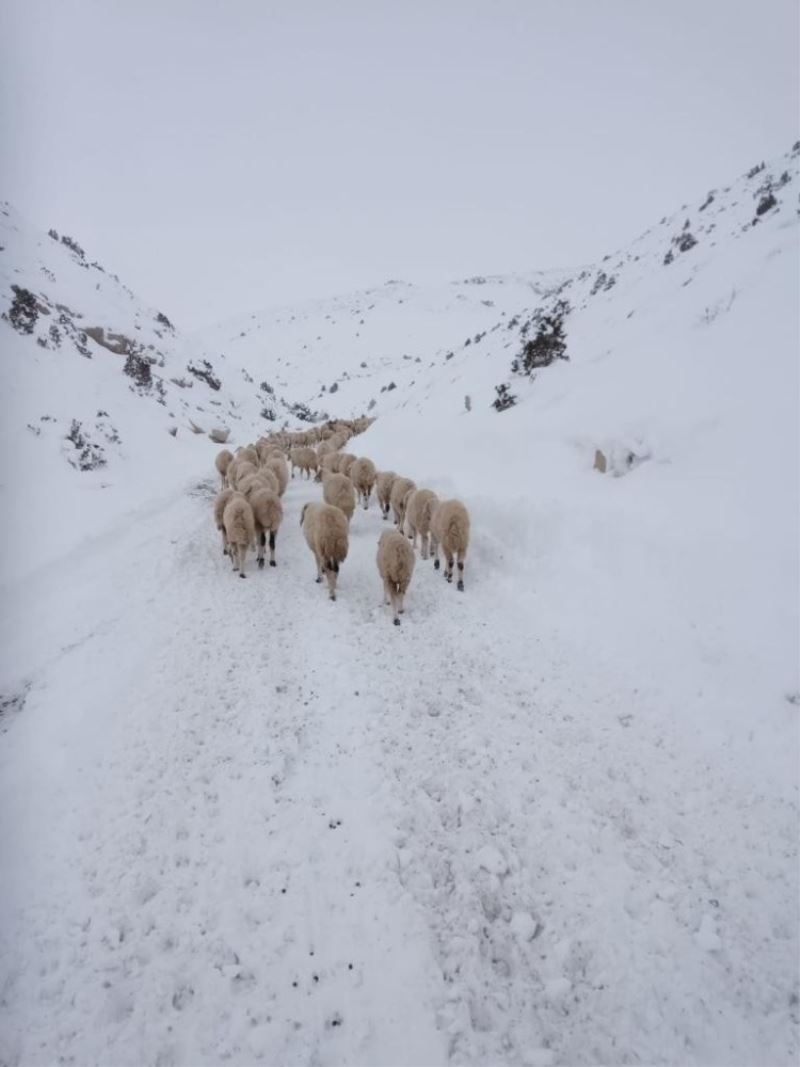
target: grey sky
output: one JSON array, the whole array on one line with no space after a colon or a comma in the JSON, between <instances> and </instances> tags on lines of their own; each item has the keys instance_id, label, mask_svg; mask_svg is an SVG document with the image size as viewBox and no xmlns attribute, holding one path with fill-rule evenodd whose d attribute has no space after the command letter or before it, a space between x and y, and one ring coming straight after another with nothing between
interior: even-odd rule
<instances>
[{"instance_id":1,"label":"grey sky","mask_svg":"<svg viewBox=\"0 0 800 1067\"><path fill-rule=\"evenodd\" d=\"M499 0L482 2L277 2L250 0L0 0L0 129L4 157L2 192L35 223L73 234L89 252L186 329L290 299L331 294L397 277L421 282L589 261L626 242L667 212L790 145L798 133L798 0Z\"/></svg>"}]
</instances>

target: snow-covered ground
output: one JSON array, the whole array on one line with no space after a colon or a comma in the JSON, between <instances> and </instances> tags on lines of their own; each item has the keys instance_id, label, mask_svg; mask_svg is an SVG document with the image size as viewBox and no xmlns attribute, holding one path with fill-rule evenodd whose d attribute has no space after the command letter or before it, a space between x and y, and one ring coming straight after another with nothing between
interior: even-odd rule
<instances>
[{"instance_id":1,"label":"snow-covered ground","mask_svg":"<svg viewBox=\"0 0 800 1067\"><path fill-rule=\"evenodd\" d=\"M798 486L797 151L678 213L605 264L578 274L474 281L433 292L386 286L376 296L368 357L357 319L340 338L325 317L361 305L367 293L254 318L268 344L229 323L207 337L164 341L165 406L134 391L109 352L52 352L5 328L3 374L15 400L4 427L3 498L14 540L4 562L0 739L0 1064L24 1064L794 1064L798 1054ZM318 588L298 523L301 506L321 490L295 479L287 491L276 568L235 579L211 523L214 445L185 431L218 397L240 440L263 433L258 384L263 376L284 400L356 415L374 398L379 418L351 449L469 505L474 529L463 596L419 560L401 628L392 627L374 562L380 514L357 510L335 605ZM527 313L565 296L569 357L527 381L509 372ZM69 467L57 434L24 429L47 412L64 424L103 408L123 439L94 472ZM221 389L169 387L191 357L225 368ZM488 405L504 380L520 401L501 415ZM621 478L591 470L596 447L621 466ZM778 202L751 224L768 174ZM155 312L122 323L113 307L103 325L132 332ZM77 311L88 269L75 266L70 306ZM685 231L698 243L677 252Z\"/></svg>"}]
</instances>

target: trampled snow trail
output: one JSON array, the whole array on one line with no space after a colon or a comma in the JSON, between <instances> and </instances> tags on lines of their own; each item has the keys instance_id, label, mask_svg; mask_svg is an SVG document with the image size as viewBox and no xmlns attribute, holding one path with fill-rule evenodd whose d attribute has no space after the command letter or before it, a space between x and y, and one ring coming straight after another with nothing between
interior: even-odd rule
<instances>
[{"instance_id":1,"label":"trampled snow trail","mask_svg":"<svg viewBox=\"0 0 800 1067\"><path fill-rule=\"evenodd\" d=\"M498 557L491 531L477 530L463 597L419 560L402 627L392 628L374 565L380 514L357 511L335 605L313 581L314 565L297 525L302 501L319 497L319 487L294 481L288 491L275 568L234 578L211 523L211 482L158 505L16 591L17 631L6 633L7 671L31 686L0 740L0 818L3 824L1 1063L360 1064L674 1062L791 1062L797 1009L793 933L794 885L787 874L797 810L766 782L744 791L747 771L724 752L712 763L672 726L658 694L623 694L613 678L537 618L533 563Z\"/></svg>"}]
</instances>

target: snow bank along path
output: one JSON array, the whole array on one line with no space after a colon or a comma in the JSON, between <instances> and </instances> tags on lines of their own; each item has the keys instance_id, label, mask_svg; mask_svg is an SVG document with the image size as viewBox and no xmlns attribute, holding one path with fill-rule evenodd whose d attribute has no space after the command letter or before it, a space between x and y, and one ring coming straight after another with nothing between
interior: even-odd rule
<instances>
[{"instance_id":1,"label":"snow bank along path","mask_svg":"<svg viewBox=\"0 0 800 1067\"><path fill-rule=\"evenodd\" d=\"M712 760L673 724L662 693L622 691L612 670L547 625L527 558L498 559L487 523L474 525L466 594L459 594L419 559L401 628L392 627L374 560L381 515L356 510L336 604L314 582L315 567L298 528L301 505L321 492L314 484L291 482L277 548L278 567L235 578L210 517L216 480L210 477L36 574L12 591L2 634L6 677L21 697L0 721L1 1063L302 1064L789 1063L796 1054L795 807L777 786L724 750Z\"/></svg>"}]
</instances>

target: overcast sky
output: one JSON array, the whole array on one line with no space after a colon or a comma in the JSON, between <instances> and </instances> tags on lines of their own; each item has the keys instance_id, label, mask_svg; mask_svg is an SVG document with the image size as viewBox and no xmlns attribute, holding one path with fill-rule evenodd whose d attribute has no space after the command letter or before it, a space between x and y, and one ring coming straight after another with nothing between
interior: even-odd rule
<instances>
[{"instance_id":1,"label":"overcast sky","mask_svg":"<svg viewBox=\"0 0 800 1067\"><path fill-rule=\"evenodd\" d=\"M798 116L798 1L789 0L334 0L0 0L0 115L3 156L2 195L40 226L70 233L101 262L186 329L296 298L332 294L397 278L422 282L591 261L625 243L666 213L787 147L800 135Z\"/></svg>"}]
</instances>

